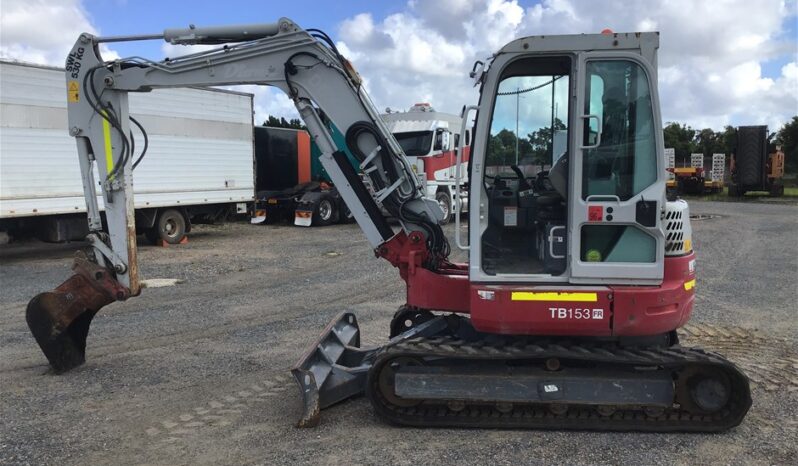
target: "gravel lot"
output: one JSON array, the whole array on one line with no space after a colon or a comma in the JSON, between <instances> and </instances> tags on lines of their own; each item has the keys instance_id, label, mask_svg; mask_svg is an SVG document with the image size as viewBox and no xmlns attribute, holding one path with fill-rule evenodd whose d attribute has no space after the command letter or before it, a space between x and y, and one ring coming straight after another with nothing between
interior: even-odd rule
<instances>
[{"instance_id":1,"label":"gravel lot","mask_svg":"<svg viewBox=\"0 0 798 466\"><path fill-rule=\"evenodd\" d=\"M365 399L350 400L324 412L321 426L313 430L292 427L300 411L298 391L287 370L328 321L341 309L356 310L367 344L385 340L390 317L403 300L403 287L397 273L384 261L376 260L355 224L308 229L285 226L253 226L243 223L196 227L187 245L167 248L140 247L141 273L148 278L176 278L185 281L177 286L148 289L139 298L107 307L94 320L89 339L87 364L60 377L51 374L24 322L25 303L36 293L52 288L68 277L71 257L80 244L55 245L23 241L0 248L0 464L352 464L619 464L794 464L798 455L798 229L798 206L782 205L691 202L693 213L715 214L721 217L693 222L695 246L699 254L698 298L693 321L683 330L684 343L718 350L743 367L753 381L754 405L743 425L732 431L716 435L402 429L378 423Z\"/></svg>"}]
</instances>

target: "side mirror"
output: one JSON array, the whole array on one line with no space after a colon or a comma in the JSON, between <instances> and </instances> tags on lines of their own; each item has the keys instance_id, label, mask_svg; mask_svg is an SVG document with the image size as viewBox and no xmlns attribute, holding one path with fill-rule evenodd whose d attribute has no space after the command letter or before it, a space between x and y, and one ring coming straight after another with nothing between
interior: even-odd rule
<instances>
[{"instance_id":1,"label":"side mirror","mask_svg":"<svg viewBox=\"0 0 798 466\"><path fill-rule=\"evenodd\" d=\"M433 150L439 150L443 152L446 152L450 150L450 134L448 130L444 129L437 129L435 135L435 140Z\"/></svg>"}]
</instances>

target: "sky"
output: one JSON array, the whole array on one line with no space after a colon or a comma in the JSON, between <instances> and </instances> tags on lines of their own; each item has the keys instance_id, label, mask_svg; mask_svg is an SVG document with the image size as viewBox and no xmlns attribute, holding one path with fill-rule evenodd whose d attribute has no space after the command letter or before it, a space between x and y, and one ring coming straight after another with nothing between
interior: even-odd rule
<instances>
[{"instance_id":1,"label":"sky","mask_svg":"<svg viewBox=\"0 0 798 466\"><path fill-rule=\"evenodd\" d=\"M607 27L615 31L660 31L659 86L664 121L675 121L699 128L721 129L726 125L768 124L773 132L798 112L798 8L796 0L484 0L326 1L296 0L226 1L76 0L3 0L0 4L0 58L60 66L80 32L108 35L159 33L165 28L176 27L271 22L287 16L304 28L318 28L327 32L364 78L365 85L378 108L406 109L416 102L429 102L439 110L458 114L463 105L476 103L479 95L468 75L475 60L485 60L509 41L526 35L595 33ZM160 40L111 44L101 50L105 58L140 56L156 59L188 53L190 48L169 45ZM292 102L278 90L251 86L244 89L255 94L256 121L264 121L267 115L297 117Z\"/></svg>"}]
</instances>

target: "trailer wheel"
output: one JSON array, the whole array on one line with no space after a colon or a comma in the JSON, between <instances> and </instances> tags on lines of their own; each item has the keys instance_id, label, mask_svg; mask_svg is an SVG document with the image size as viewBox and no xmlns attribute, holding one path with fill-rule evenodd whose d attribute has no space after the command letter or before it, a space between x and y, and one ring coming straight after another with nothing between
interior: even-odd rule
<instances>
[{"instance_id":1,"label":"trailer wheel","mask_svg":"<svg viewBox=\"0 0 798 466\"><path fill-rule=\"evenodd\" d=\"M440 223L442 225L448 224L452 218L451 199L450 195L446 191L442 191L437 193L435 198L442 210L444 214L443 219Z\"/></svg>"},{"instance_id":2,"label":"trailer wheel","mask_svg":"<svg viewBox=\"0 0 798 466\"><path fill-rule=\"evenodd\" d=\"M338 223L343 224L350 223L355 220L352 214L347 205L342 201L339 210Z\"/></svg>"},{"instance_id":3,"label":"trailer wheel","mask_svg":"<svg viewBox=\"0 0 798 466\"><path fill-rule=\"evenodd\" d=\"M728 189L728 195L731 197L739 197L743 196L744 193L741 188L739 184L734 183L730 183Z\"/></svg>"},{"instance_id":4,"label":"trailer wheel","mask_svg":"<svg viewBox=\"0 0 798 466\"><path fill-rule=\"evenodd\" d=\"M313 217L313 223L322 226L330 225L336 218L336 210L335 203L332 198L328 196L324 196L319 201L314 210Z\"/></svg>"},{"instance_id":5,"label":"trailer wheel","mask_svg":"<svg viewBox=\"0 0 798 466\"><path fill-rule=\"evenodd\" d=\"M170 244L178 244L184 238L186 231L186 220L182 213L174 209L167 209L160 212L153 228L147 231L146 235L149 240L155 244L160 240Z\"/></svg>"},{"instance_id":6,"label":"trailer wheel","mask_svg":"<svg viewBox=\"0 0 798 466\"><path fill-rule=\"evenodd\" d=\"M678 197L678 189L675 187L666 187L666 197L667 201L676 201Z\"/></svg>"}]
</instances>

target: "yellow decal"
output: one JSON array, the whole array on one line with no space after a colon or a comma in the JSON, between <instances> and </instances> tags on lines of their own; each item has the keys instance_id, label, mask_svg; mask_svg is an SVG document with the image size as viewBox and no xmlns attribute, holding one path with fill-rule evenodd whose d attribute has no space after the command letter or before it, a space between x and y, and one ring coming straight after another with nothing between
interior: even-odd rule
<instances>
[{"instance_id":1,"label":"yellow decal","mask_svg":"<svg viewBox=\"0 0 798 466\"><path fill-rule=\"evenodd\" d=\"M689 252L692 250L692 246L691 239L686 239L684 242L684 252Z\"/></svg>"},{"instance_id":2,"label":"yellow decal","mask_svg":"<svg viewBox=\"0 0 798 466\"><path fill-rule=\"evenodd\" d=\"M587 292L512 292L511 297L511 301L545 301L568 302L597 302L597 293Z\"/></svg>"},{"instance_id":3,"label":"yellow decal","mask_svg":"<svg viewBox=\"0 0 798 466\"><path fill-rule=\"evenodd\" d=\"M68 90L68 103L75 103L79 102L79 90L78 81L69 81L67 86Z\"/></svg>"},{"instance_id":4,"label":"yellow decal","mask_svg":"<svg viewBox=\"0 0 798 466\"><path fill-rule=\"evenodd\" d=\"M685 282L684 285L685 290L689 291L695 287L696 281L697 280L693 279Z\"/></svg>"},{"instance_id":5,"label":"yellow decal","mask_svg":"<svg viewBox=\"0 0 798 466\"><path fill-rule=\"evenodd\" d=\"M109 121L104 117L102 123L103 124L104 144L105 149L106 163L107 173L110 174L113 169L114 162L113 159L113 154L111 134ZM107 114L103 111L103 117Z\"/></svg>"}]
</instances>

